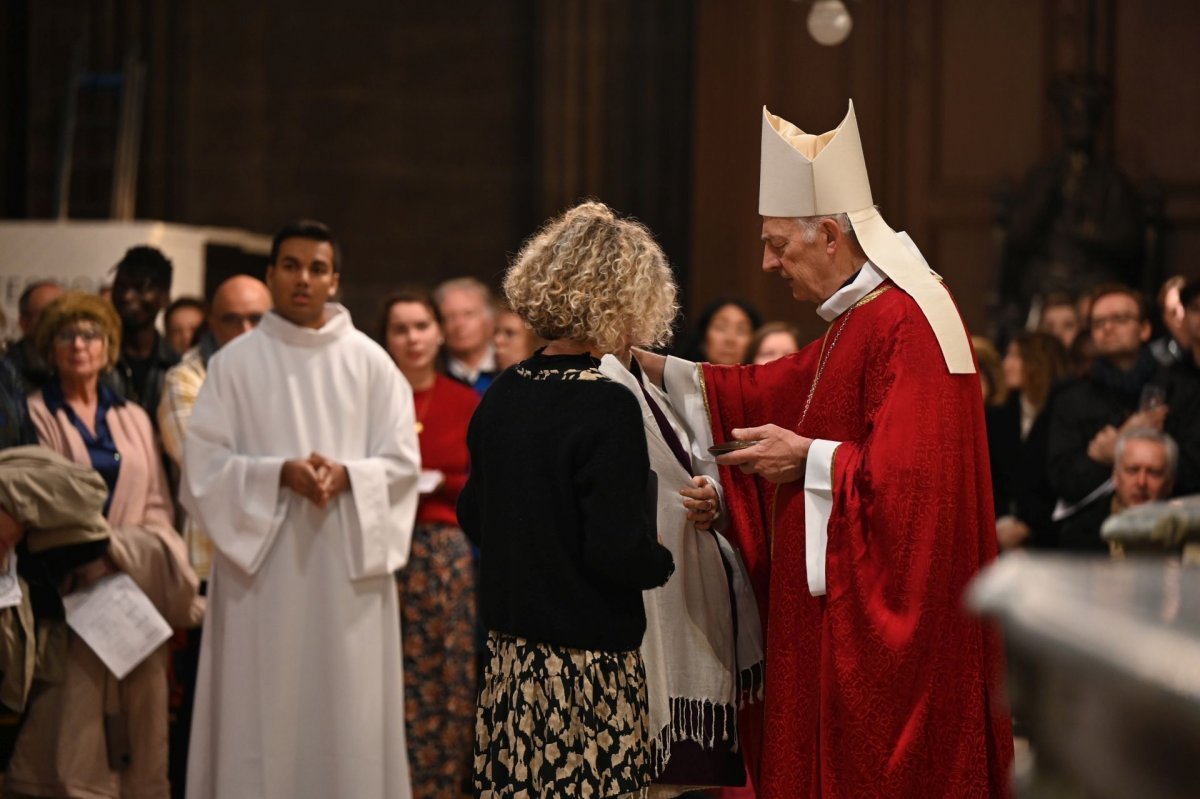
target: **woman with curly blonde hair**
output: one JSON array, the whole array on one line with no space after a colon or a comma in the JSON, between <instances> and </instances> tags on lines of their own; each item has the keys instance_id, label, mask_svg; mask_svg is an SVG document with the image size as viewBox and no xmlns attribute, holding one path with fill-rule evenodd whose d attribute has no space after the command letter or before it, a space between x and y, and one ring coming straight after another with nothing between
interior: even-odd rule
<instances>
[{"instance_id":1,"label":"woman with curly blonde hair","mask_svg":"<svg viewBox=\"0 0 1200 799\"><path fill-rule=\"evenodd\" d=\"M528 241L505 276L504 291L513 310L527 322L542 339L586 343L598 352L619 352L633 345L650 347L668 343L677 307L673 275L661 250L646 227L632 220L618 219L606 205L594 201L582 203L551 222Z\"/></svg>"},{"instance_id":2,"label":"woman with curly blonde hair","mask_svg":"<svg viewBox=\"0 0 1200 799\"><path fill-rule=\"evenodd\" d=\"M461 527L481 550L479 604L488 633L488 653L476 715L475 786L480 797L609 797L644 794L651 777L645 672L639 648L647 624L641 591L664 584L673 570L672 554L656 541L656 494L639 404L632 393L600 372L600 355L666 341L675 312L675 288L666 259L648 231L638 223L618 218L603 204L588 201L552 220L525 245L506 275L504 289L513 308L549 344L496 379L480 403L467 433L472 472L457 504Z\"/></svg>"}]
</instances>

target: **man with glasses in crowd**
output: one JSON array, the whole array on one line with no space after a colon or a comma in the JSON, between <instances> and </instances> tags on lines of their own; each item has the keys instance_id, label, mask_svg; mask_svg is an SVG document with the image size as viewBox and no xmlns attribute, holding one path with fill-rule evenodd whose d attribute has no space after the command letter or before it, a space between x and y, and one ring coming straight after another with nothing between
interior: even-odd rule
<instances>
[{"instance_id":1,"label":"man with glasses in crowd","mask_svg":"<svg viewBox=\"0 0 1200 799\"><path fill-rule=\"evenodd\" d=\"M1089 323L1095 358L1087 374L1062 390L1052 407L1048 451L1048 469L1051 485L1059 499L1053 520L1063 523L1095 502L1111 494L1116 442L1124 431L1141 428L1164 432L1169 412L1165 373L1146 346L1152 333L1145 300L1139 292L1121 284L1106 284L1093 291Z\"/></svg>"}]
</instances>

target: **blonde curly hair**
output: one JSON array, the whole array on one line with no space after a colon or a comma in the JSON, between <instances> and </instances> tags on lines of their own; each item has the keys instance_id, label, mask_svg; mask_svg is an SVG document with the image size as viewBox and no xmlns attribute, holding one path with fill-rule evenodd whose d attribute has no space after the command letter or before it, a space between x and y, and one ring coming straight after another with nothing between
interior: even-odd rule
<instances>
[{"instance_id":1,"label":"blonde curly hair","mask_svg":"<svg viewBox=\"0 0 1200 799\"><path fill-rule=\"evenodd\" d=\"M549 222L528 240L505 274L503 289L514 311L527 322L543 340L565 339L587 342L605 352L617 352L628 346L659 346L669 343L678 306L676 284L665 256L647 228L634 220L620 219L603 203L589 200L574 207Z\"/></svg>"},{"instance_id":2,"label":"blonde curly hair","mask_svg":"<svg viewBox=\"0 0 1200 799\"><path fill-rule=\"evenodd\" d=\"M83 320L94 322L102 328L107 341L107 353L106 370L112 369L120 358L121 335L121 321L112 304L101 296L80 291L69 291L47 306L39 320L35 335L36 351L53 367L55 362L54 337L71 323Z\"/></svg>"}]
</instances>

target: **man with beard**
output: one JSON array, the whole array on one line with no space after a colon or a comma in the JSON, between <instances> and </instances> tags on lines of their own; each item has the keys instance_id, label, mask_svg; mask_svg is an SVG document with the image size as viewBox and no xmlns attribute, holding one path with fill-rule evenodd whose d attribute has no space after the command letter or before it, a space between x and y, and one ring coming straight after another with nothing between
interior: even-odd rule
<instances>
[{"instance_id":1,"label":"man with beard","mask_svg":"<svg viewBox=\"0 0 1200 799\"><path fill-rule=\"evenodd\" d=\"M172 280L172 264L159 249L148 246L137 246L128 250L117 266L112 292L112 301L122 321L121 354L114 371L116 386L126 399L136 402L145 410L157 428L157 413L166 372L179 361L179 356L159 333L155 325L158 314L168 306Z\"/></svg>"}]
</instances>

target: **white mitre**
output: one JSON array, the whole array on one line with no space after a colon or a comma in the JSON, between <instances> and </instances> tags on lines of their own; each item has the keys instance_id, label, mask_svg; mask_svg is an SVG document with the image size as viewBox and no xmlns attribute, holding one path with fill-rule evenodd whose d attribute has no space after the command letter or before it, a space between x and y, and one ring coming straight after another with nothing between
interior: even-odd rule
<instances>
[{"instance_id":1,"label":"white mitre","mask_svg":"<svg viewBox=\"0 0 1200 799\"><path fill-rule=\"evenodd\" d=\"M859 242L870 261L915 300L934 331L950 373L973 374L976 369L965 329L951 298L907 235L903 239L886 223L874 206L852 100L846 117L836 129L822 134L809 134L763 107L759 212L764 217L811 217L847 213Z\"/></svg>"}]
</instances>

